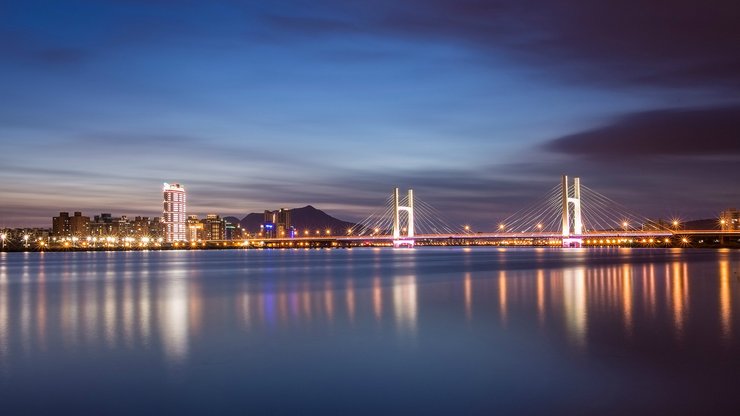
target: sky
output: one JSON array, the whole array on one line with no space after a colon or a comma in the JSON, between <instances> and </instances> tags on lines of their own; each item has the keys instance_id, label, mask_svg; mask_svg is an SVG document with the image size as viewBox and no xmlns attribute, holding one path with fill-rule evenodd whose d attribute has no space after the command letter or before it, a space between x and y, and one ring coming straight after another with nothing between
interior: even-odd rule
<instances>
[{"instance_id":1,"label":"sky","mask_svg":"<svg viewBox=\"0 0 740 416\"><path fill-rule=\"evenodd\" d=\"M58 211L111 212L115 215L161 215L162 182L180 182L188 191L189 213L242 216L267 209L312 205L344 220L357 221L382 207L394 186L414 189L416 197L438 209L449 222L491 231L500 219L533 203L559 182L561 173L581 177L581 182L642 215L652 217L709 218L740 203L740 3L728 0L700 1L605 0L601 1L497 0L313 1L37 0L0 1L0 226L48 226Z\"/></svg>"}]
</instances>

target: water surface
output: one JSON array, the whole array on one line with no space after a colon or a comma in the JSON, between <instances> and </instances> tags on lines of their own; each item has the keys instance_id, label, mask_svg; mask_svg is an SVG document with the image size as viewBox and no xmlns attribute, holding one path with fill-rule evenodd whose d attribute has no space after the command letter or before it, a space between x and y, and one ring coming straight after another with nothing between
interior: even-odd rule
<instances>
[{"instance_id":1,"label":"water surface","mask_svg":"<svg viewBox=\"0 0 740 416\"><path fill-rule=\"evenodd\" d=\"M126 414L156 412L178 414L426 414L587 413L740 414L740 252L724 250L638 249L419 248L412 250L386 249L32 253L0 253L0 407L4 414Z\"/></svg>"}]
</instances>

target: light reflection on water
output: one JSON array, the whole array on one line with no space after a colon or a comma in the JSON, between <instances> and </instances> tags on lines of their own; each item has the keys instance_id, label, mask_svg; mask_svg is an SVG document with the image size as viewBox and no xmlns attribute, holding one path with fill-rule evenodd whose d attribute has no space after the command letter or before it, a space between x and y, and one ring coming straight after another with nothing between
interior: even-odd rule
<instances>
[{"instance_id":1,"label":"light reflection on water","mask_svg":"<svg viewBox=\"0 0 740 416\"><path fill-rule=\"evenodd\" d=\"M317 321L330 326L338 319L349 322L370 317L379 322L392 315L397 334L412 337L418 326L419 292L416 274L406 274L386 279L376 275L357 287L353 276L324 278L313 276L301 276L273 281L254 280L234 274L233 279L244 279L226 299L204 299L200 286L209 283L182 264L164 267L160 261L152 266L147 255L129 271L116 266L117 257L106 254L102 264L64 261L53 281L48 281L46 260L51 254L29 254L13 269L19 273L12 277L6 261L0 267L0 354L7 358L13 348L47 349L49 336L60 336L60 344L68 348L99 345L109 348L126 348L159 345L167 359L177 363L187 359L189 341L200 333L209 308L217 308L237 321L238 327L248 331L255 328L297 326ZM632 334L636 312L640 319L654 319L662 307L669 313L672 330L678 340L683 336L690 311L691 280L687 261L672 261L661 266L654 263L567 267L557 269L499 270L492 273L465 271L443 283L452 294L461 289L463 297L459 303L466 320L475 320L477 306L488 311L495 305L502 327L508 324L510 310L524 311L531 309L540 326L564 322L564 328L574 345L584 347L588 342L589 314L605 314L621 321L625 335ZM717 260L717 335L728 342L733 336L733 296L737 291L737 282L731 279L731 259L726 254ZM154 333L159 339L155 343L149 339ZM496 285L488 284L492 276Z\"/></svg>"},{"instance_id":2,"label":"light reflection on water","mask_svg":"<svg viewBox=\"0 0 740 416\"><path fill-rule=\"evenodd\" d=\"M200 286L209 284L199 271L194 273L184 264L150 263L148 256L123 270L116 265L117 257L108 255L101 264L93 253L94 263L64 261L56 266L54 281L48 281L46 259L53 254L32 255L26 254L11 276L7 261L0 266L0 353L6 358L13 347L46 349L49 336L59 336L61 344L68 348L99 345L111 348L159 345L169 361L180 362L188 357L188 342L201 332L204 321L212 316L205 309L217 308L220 314L229 314L243 330L267 327L298 326L316 321L330 326L338 319L349 322L370 317L379 322L391 315L398 335L410 336L417 332L420 296L416 274L407 274L384 278L377 275L358 285L355 281L363 277L325 277L306 275L268 280L252 280L235 272L233 280L245 279L224 297L216 299L204 297ZM690 314L691 280L688 261L671 261L660 266L653 263L566 267L553 269L498 270L491 273L464 271L443 282L450 293L461 292L463 296L459 303L466 320L475 320L478 306L488 312L494 304L502 326L507 326L512 308L522 313L530 309L540 326L564 322L564 328L574 345L582 347L588 343L589 315L601 314L620 319L625 335L632 333L635 318L654 320L662 307L669 313L672 330L679 340L684 334ZM717 260L717 336L729 341L733 335L733 297L737 292L737 282L731 279L731 260L728 253ZM154 333L159 338L155 343L150 340Z\"/></svg>"},{"instance_id":3,"label":"light reflection on water","mask_svg":"<svg viewBox=\"0 0 740 416\"><path fill-rule=\"evenodd\" d=\"M189 367L215 350L238 342L269 343L276 336L298 349L310 334L333 340L337 349L347 348L351 337L377 334L372 348L355 346L359 354L405 344L419 351L434 349L430 343L453 332L465 351L490 336L554 346L560 351L586 356L608 347L630 351L628 346L657 344L678 350L682 344L700 339L709 345L722 344L726 351L738 351L736 323L740 253L728 251L687 252L672 250L583 251L537 250L449 250L419 249L401 253L387 250L248 252L54 253L0 254L0 377L9 384L16 373L33 366L34 360L52 356L75 363L79 354L96 353L112 359L128 351L137 356L159 356L164 367ZM250 343L261 354L270 354L269 348ZM380 367L391 365L388 357L376 358Z\"/></svg>"}]
</instances>

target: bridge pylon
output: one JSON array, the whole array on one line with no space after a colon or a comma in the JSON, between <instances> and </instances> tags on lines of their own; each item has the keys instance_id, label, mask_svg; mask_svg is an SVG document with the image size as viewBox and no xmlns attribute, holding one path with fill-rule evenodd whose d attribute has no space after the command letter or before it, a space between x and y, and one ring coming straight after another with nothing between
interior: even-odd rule
<instances>
[{"instance_id":1,"label":"bridge pylon","mask_svg":"<svg viewBox=\"0 0 740 416\"><path fill-rule=\"evenodd\" d=\"M575 176L574 180L573 195L571 198L567 175L562 175L562 239L564 247L582 247L582 242L583 226L581 208L580 178ZM571 231L570 213L569 208L571 203L573 206L573 228Z\"/></svg>"},{"instance_id":2,"label":"bridge pylon","mask_svg":"<svg viewBox=\"0 0 740 416\"><path fill-rule=\"evenodd\" d=\"M408 189L407 206L400 206L399 189L397 186L394 190L393 205L394 203L393 218L393 241L394 247L413 247L415 242L414 237L414 219L413 196L413 189ZM408 216L408 224L405 236L402 236L401 227L400 214L404 210Z\"/></svg>"}]
</instances>

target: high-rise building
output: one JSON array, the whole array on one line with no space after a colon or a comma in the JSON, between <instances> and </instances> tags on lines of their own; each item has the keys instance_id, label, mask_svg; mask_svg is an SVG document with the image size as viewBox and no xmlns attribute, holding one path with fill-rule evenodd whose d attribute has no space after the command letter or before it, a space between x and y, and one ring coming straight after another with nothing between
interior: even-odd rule
<instances>
[{"instance_id":1,"label":"high-rise building","mask_svg":"<svg viewBox=\"0 0 740 416\"><path fill-rule=\"evenodd\" d=\"M179 184L172 184L164 183L163 191L164 195L163 209L163 222L165 226L165 242L171 242L186 241L187 236L186 217L186 193L184 188Z\"/></svg>"}]
</instances>

